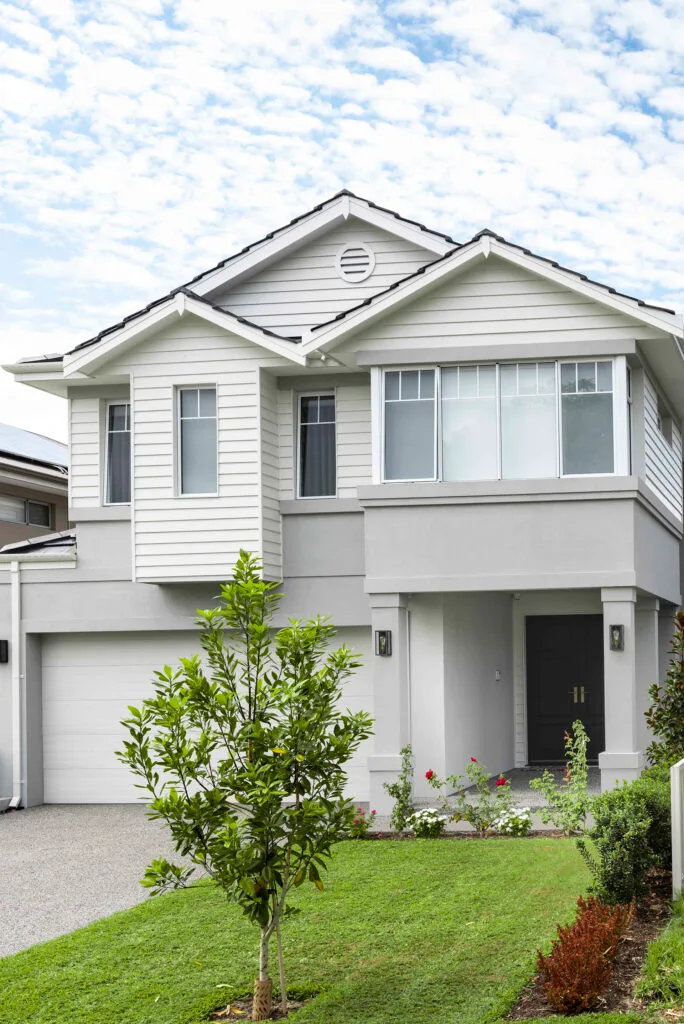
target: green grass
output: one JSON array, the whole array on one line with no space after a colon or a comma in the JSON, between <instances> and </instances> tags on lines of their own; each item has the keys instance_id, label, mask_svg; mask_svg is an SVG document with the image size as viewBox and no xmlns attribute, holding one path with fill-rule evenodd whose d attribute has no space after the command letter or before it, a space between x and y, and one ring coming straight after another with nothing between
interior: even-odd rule
<instances>
[{"instance_id":1,"label":"green grass","mask_svg":"<svg viewBox=\"0 0 684 1024\"><path fill-rule=\"evenodd\" d=\"M474 842L361 842L341 844L328 874L325 894L304 886L296 895L303 912L284 925L289 984L323 989L293 1020L303 1024L487 1024L504 1012L531 973L535 949L552 938L556 922L571 919L576 899L587 883L586 871L572 841L539 839ZM236 994L250 989L256 964L257 932L217 892L204 884L188 892L159 897L69 935L0 960L0 1022L10 1024L197 1024L228 995L216 985L234 985Z\"/></svg>"},{"instance_id":2,"label":"green grass","mask_svg":"<svg viewBox=\"0 0 684 1024\"><path fill-rule=\"evenodd\" d=\"M684 1001L684 898L679 900L675 907L672 919L660 937L650 945L643 973L637 992L647 999L670 1005L681 1006Z\"/></svg>"}]
</instances>

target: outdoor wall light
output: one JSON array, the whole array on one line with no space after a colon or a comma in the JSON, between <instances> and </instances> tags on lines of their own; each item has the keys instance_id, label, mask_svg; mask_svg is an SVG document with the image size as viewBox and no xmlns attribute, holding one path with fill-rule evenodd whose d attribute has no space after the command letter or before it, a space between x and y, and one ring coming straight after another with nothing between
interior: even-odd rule
<instances>
[{"instance_id":1,"label":"outdoor wall light","mask_svg":"<svg viewBox=\"0 0 684 1024\"><path fill-rule=\"evenodd\" d=\"M386 657L391 656L392 652L392 634L390 630L375 630L375 653L377 656Z\"/></svg>"},{"instance_id":2,"label":"outdoor wall light","mask_svg":"<svg viewBox=\"0 0 684 1024\"><path fill-rule=\"evenodd\" d=\"M4 640L0 640L0 663L5 664L9 662L9 646L8 641L3 639Z\"/></svg>"},{"instance_id":3,"label":"outdoor wall light","mask_svg":"<svg viewBox=\"0 0 684 1024\"><path fill-rule=\"evenodd\" d=\"M624 625L610 625L609 629L610 637L610 651L624 651Z\"/></svg>"}]
</instances>

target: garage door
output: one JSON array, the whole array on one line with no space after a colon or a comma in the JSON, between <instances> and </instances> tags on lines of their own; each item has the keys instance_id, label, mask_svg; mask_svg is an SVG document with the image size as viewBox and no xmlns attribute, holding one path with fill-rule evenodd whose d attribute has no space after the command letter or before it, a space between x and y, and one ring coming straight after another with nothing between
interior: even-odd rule
<instances>
[{"instance_id":1,"label":"garage door","mask_svg":"<svg viewBox=\"0 0 684 1024\"><path fill-rule=\"evenodd\" d=\"M201 652L196 633L191 632L45 635L42 644L43 692L44 799L46 803L125 803L139 800L141 795L129 770L120 764L114 754L127 735L118 722L127 715L127 708L153 694L154 671L166 664L175 665L179 657ZM364 655L364 666L348 684L344 703L352 710L365 708L371 711L370 664L370 630L345 628L339 632L339 642L346 642ZM365 763L368 750L363 749L349 770L349 795L359 799L367 798L368 784Z\"/></svg>"}]
</instances>

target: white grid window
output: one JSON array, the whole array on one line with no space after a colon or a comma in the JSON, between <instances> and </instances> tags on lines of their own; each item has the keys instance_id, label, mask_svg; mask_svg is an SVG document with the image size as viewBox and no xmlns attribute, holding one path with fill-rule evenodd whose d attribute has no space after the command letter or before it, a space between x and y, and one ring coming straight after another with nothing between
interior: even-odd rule
<instances>
[{"instance_id":1,"label":"white grid window","mask_svg":"<svg viewBox=\"0 0 684 1024\"><path fill-rule=\"evenodd\" d=\"M299 400L299 480L298 491L299 497L330 497L336 495L336 414L334 393L320 395L300 395Z\"/></svg>"},{"instance_id":2,"label":"white grid window","mask_svg":"<svg viewBox=\"0 0 684 1024\"><path fill-rule=\"evenodd\" d=\"M106 504L129 504L131 499L131 444L130 421L130 403L111 403L107 407L106 477Z\"/></svg>"},{"instance_id":3,"label":"white grid window","mask_svg":"<svg viewBox=\"0 0 684 1024\"><path fill-rule=\"evenodd\" d=\"M216 388L184 388L179 390L180 480L180 494L215 494L217 490L217 441Z\"/></svg>"},{"instance_id":4,"label":"white grid window","mask_svg":"<svg viewBox=\"0 0 684 1024\"><path fill-rule=\"evenodd\" d=\"M434 369L389 371L385 373L384 414L385 432L385 480L432 480L436 475L436 373Z\"/></svg>"}]
</instances>

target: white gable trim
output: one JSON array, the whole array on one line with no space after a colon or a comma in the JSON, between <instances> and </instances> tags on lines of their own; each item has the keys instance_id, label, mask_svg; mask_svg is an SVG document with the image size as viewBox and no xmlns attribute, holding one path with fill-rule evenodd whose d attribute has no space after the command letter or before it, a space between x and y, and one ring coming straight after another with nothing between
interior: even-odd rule
<instances>
[{"instance_id":1,"label":"white gable trim","mask_svg":"<svg viewBox=\"0 0 684 1024\"><path fill-rule=\"evenodd\" d=\"M269 337L257 328L239 322L236 318L211 307L186 295L182 304L177 301L177 296L173 296L153 310L143 314L133 322L113 332L91 346L64 356L63 373L65 378L70 378L84 372L92 372L117 355L127 350L175 319L186 314L192 314L286 359L299 365L306 365L306 359L296 344Z\"/></svg>"},{"instance_id":2,"label":"white gable trim","mask_svg":"<svg viewBox=\"0 0 684 1024\"><path fill-rule=\"evenodd\" d=\"M433 287L447 277L464 269L477 260L497 256L536 275L557 283L638 321L684 339L684 322L681 315L662 312L640 306L637 301L612 294L601 286L582 280L571 272L551 265L540 258L522 253L516 248L485 234L479 239L464 246L442 261L426 267L424 271L408 279L389 292L340 320L320 329L311 331L302 343L302 351L308 355L322 348L333 347L353 332L398 308L423 291Z\"/></svg>"},{"instance_id":3,"label":"white gable trim","mask_svg":"<svg viewBox=\"0 0 684 1024\"><path fill-rule=\"evenodd\" d=\"M344 194L321 209L305 216L296 223L278 230L277 236L256 244L241 256L230 259L227 265L208 272L188 286L199 295L203 296L231 282L235 283L239 280L281 258L308 241L353 217L384 230L439 256L453 248L453 243L417 226L401 220L388 213L370 207L365 201Z\"/></svg>"}]
</instances>

